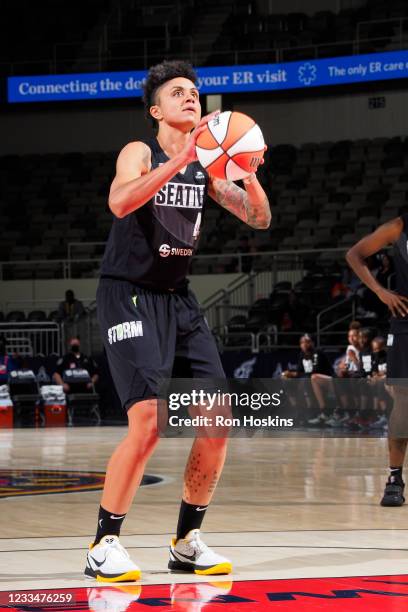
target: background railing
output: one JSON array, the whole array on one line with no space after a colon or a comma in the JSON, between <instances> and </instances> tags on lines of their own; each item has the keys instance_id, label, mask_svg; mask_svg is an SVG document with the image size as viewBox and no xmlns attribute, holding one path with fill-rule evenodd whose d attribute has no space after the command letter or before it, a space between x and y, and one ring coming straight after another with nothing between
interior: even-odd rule
<instances>
[{"instance_id":1,"label":"background railing","mask_svg":"<svg viewBox=\"0 0 408 612\"><path fill-rule=\"evenodd\" d=\"M14 322L0 322L0 337L5 338L6 349L7 353L17 353L22 356L31 356L41 354L45 355L56 354L60 354L64 347L62 341L61 330L59 324L54 322L22 322L18 323Z\"/></svg>"},{"instance_id":2,"label":"background railing","mask_svg":"<svg viewBox=\"0 0 408 612\"><path fill-rule=\"evenodd\" d=\"M302 274L314 264L334 264L347 251L346 246L324 250L310 249L270 251L264 251L253 253L235 253L231 252L212 254L195 255L191 265L190 274L208 274L233 272L238 273L253 271L269 271L272 276L271 280L273 284L280 280L291 280L295 282L301 279L295 277ZM0 280L19 280L24 278L21 271L25 270L27 279L39 278L43 279L61 278L66 279L90 277L94 278L98 276L102 256L86 257L77 258L73 256L73 245L78 243L72 243L68 248L69 257L65 259L55 259L0 261ZM101 242L82 242L81 247L106 244ZM17 271L17 276L10 276Z\"/></svg>"},{"instance_id":3,"label":"background railing","mask_svg":"<svg viewBox=\"0 0 408 612\"><path fill-rule=\"evenodd\" d=\"M214 292L201 303L210 327L215 332L222 350L246 348L254 352L278 347L291 346L297 343L300 332L280 332L273 323L258 333L249 331L229 331L227 323L236 314L247 315L256 300L269 297L276 283L288 280L293 288L310 271L317 272L323 276L334 271L338 274L346 268L345 257L346 247L321 250L312 249L262 252L258 253L233 253L197 256L193 262L192 273L196 262L197 270L205 261L205 269L209 274L208 285L211 286L211 278L216 277L216 272L227 263L229 271L238 273L227 286ZM344 343L344 331L338 331L339 327L356 316L356 300L352 297L320 309L317 313L314 324L309 324L309 328L304 330L316 334L316 345L341 347ZM92 353L101 350L102 346L96 315L94 296L86 298L80 297L86 309L86 315L75 322L61 324L58 342L63 348L69 336L80 335L84 352ZM58 301L47 299L36 300L34 295L32 299L16 300L4 300L0 305L1 311L21 310L27 313L33 310L44 310L47 315L58 308ZM71 243L68 250L70 259L45 262L66 275L62 278L71 279L81 262L92 262L95 266L92 276L97 276L100 258L75 260L74 253L76 245L83 247L85 243ZM34 273L40 262L32 261L0 263L0 271L5 266L25 266ZM38 330L44 324L9 323L6 329L21 328L22 333L28 329L27 324ZM46 330L55 329L55 324L47 324ZM88 243L93 246L104 243Z\"/></svg>"}]
</instances>

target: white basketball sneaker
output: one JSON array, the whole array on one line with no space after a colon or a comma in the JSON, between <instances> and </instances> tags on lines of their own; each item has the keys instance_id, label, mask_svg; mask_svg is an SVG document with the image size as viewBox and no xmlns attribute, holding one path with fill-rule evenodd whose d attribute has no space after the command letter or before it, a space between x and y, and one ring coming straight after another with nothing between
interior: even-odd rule
<instances>
[{"instance_id":1,"label":"white basketball sneaker","mask_svg":"<svg viewBox=\"0 0 408 612\"><path fill-rule=\"evenodd\" d=\"M131 560L128 553L120 543L117 535L105 535L96 546L91 546L87 556L87 562L85 570L85 577L104 582L118 582L135 581L141 579L141 571Z\"/></svg>"},{"instance_id":2,"label":"white basketball sneaker","mask_svg":"<svg viewBox=\"0 0 408 612\"><path fill-rule=\"evenodd\" d=\"M213 551L201 540L199 529L193 529L187 534L185 538L177 540L173 539L170 546L170 556L168 568L173 571L186 571L201 575L228 574L232 572L232 565L229 560Z\"/></svg>"}]
</instances>

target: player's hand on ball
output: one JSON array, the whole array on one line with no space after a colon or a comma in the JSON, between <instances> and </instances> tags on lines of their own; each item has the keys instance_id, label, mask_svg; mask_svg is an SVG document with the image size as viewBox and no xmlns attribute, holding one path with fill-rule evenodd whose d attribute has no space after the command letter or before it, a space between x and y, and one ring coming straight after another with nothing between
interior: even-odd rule
<instances>
[{"instance_id":1,"label":"player's hand on ball","mask_svg":"<svg viewBox=\"0 0 408 612\"><path fill-rule=\"evenodd\" d=\"M391 290L381 289L377 294L378 298L387 305L394 317L400 316L405 317L408 313L408 298L400 295Z\"/></svg>"},{"instance_id":2,"label":"player's hand on ball","mask_svg":"<svg viewBox=\"0 0 408 612\"><path fill-rule=\"evenodd\" d=\"M200 122L198 124L191 133L188 141L181 153L181 155L184 164L188 164L192 162L197 161L196 144L197 139L199 136L206 128L207 123L216 116L220 114L220 110L216 110L209 114L208 114L201 118Z\"/></svg>"},{"instance_id":3,"label":"player's hand on ball","mask_svg":"<svg viewBox=\"0 0 408 612\"><path fill-rule=\"evenodd\" d=\"M261 158L259 165L258 163L257 170L259 166L264 164L265 162L265 160L263 156L262 159ZM266 145L264 145L264 152L266 152L268 148L268 146Z\"/></svg>"}]
</instances>

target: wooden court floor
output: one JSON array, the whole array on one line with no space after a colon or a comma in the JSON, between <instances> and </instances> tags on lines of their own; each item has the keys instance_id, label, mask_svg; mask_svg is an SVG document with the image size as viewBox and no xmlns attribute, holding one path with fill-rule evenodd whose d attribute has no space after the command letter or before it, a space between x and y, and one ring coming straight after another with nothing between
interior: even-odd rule
<instances>
[{"instance_id":1,"label":"wooden court floor","mask_svg":"<svg viewBox=\"0 0 408 612\"><path fill-rule=\"evenodd\" d=\"M162 609L201 611L217 609L240 610L238 604L225 607L232 584L255 591L263 581L290 581L313 579L391 576L404 592L397 597L387 597L381 608L361 606L361 610L408 610L408 507L384 509L379 504L385 480L387 463L386 438L259 438L231 440L226 467L203 526L204 541L234 562L234 574L230 577L216 577L210 583L203 577L169 574L166 569L168 544L176 526L184 465L192 440L180 439L162 439L145 472L163 478L160 483L141 488L123 526L121 540L143 572L142 588L168 589L167 603ZM19 487L31 470L37 494L42 486L56 489L54 477L35 470L68 471L75 473L103 473L110 454L125 432L124 428L69 428L41 430L0 430L0 590L86 588L92 602L87 609L123 610L148 608L136 604L135 587L117 591L124 602L103 603L103 587L84 580L83 575L87 545L93 538L101 491L92 490L30 495L30 483L25 481L23 495ZM338 608L331 597L313 600L313 609L304 604L302 610L351 610L350 604ZM296 608L247 604L246 610L283 610ZM175 589L180 600L191 604L171 604ZM17 495L9 496L14 486L10 475L14 474ZM186 595L188 584L200 594Z\"/></svg>"}]
</instances>

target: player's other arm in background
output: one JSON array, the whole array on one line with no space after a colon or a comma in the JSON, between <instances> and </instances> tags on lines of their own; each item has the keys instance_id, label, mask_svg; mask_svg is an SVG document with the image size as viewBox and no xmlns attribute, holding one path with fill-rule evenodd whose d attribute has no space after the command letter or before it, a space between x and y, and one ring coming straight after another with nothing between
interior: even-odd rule
<instances>
[{"instance_id":1,"label":"player's other arm in background","mask_svg":"<svg viewBox=\"0 0 408 612\"><path fill-rule=\"evenodd\" d=\"M241 188L233 182L215 178L211 179L209 185L209 196L221 206L255 229L267 229L270 225L272 217L268 197L257 179L255 174L251 174L248 178L244 179L245 190Z\"/></svg>"},{"instance_id":2,"label":"player's other arm in background","mask_svg":"<svg viewBox=\"0 0 408 612\"><path fill-rule=\"evenodd\" d=\"M391 243L394 243L399 237L403 228L403 220L399 217L380 226L371 234L363 238L351 248L349 250L346 255L347 262L356 274L366 286L374 292L382 302L386 304L394 316L401 316L405 317L408 313L408 298L399 295L393 291L388 290L379 283L369 269L366 263L366 259Z\"/></svg>"},{"instance_id":3,"label":"player's other arm in background","mask_svg":"<svg viewBox=\"0 0 408 612\"><path fill-rule=\"evenodd\" d=\"M206 128L207 122L220 111L215 111L201 119L196 128L192 131L188 140L181 152L151 171L151 150L147 145L139 141L130 143L123 148L119 155L116 166L116 175L111 185L109 197L109 207L116 217L122 218L141 207L147 202L182 168L197 159L195 147L196 139Z\"/></svg>"}]
</instances>

